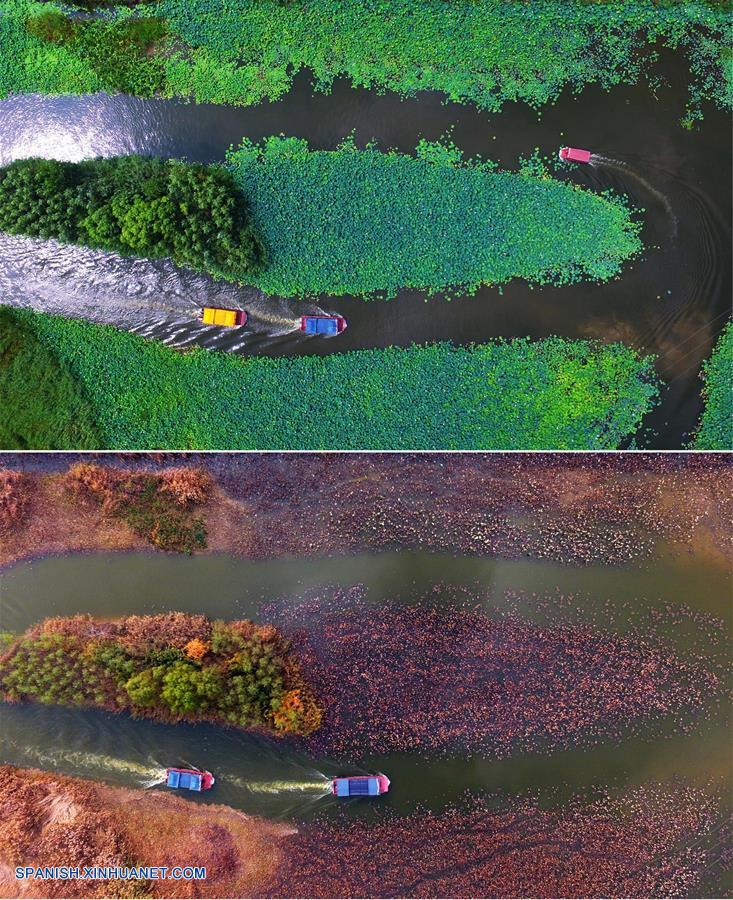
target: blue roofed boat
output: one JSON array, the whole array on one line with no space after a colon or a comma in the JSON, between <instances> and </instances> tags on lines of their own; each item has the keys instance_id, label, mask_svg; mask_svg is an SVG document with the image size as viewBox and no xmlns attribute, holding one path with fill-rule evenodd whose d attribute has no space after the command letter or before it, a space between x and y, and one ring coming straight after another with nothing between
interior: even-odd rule
<instances>
[{"instance_id":1,"label":"blue roofed boat","mask_svg":"<svg viewBox=\"0 0 733 900\"><path fill-rule=\"evenodd\" d=\"M184 789L198 792L209 790L213 785L215 781L214 776L210 772L203 770L197 770L172 767L166 769L166 786L175 789Z\"/></svg>"},{"instance_id":2,"label":"blue roofed boat","mask_svg":"<svg viewBox=\"0 0 733 900\"><path fill-rule=\"evenodd\" d=\"M339 798L352 797L372 797L388 792L390 785L389 777L380 773L372 776L351 776L334 778L332 782L332 793Z\"/></svg>"},{"instance_id":3,"label":"blue roofed boat","mask_svg":"<svg viewBox=\"0 0 733 900\"><path fill-rule=\"evenodd\" d=\"M346 321L344 317L340 316L310 315L312 316L301 316L300 330L307 334L337 335L344 331L346 327Z\"/></svg>"}]
</instances>

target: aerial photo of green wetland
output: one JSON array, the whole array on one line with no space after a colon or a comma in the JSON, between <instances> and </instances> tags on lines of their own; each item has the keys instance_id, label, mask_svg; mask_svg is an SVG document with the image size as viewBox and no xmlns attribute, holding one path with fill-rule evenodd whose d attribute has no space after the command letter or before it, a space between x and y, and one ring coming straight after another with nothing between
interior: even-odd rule
<instances>
[{"instance_id":1,"label":"aerial photo of green wetland","mask_svg":"<svg viewBox=\"0 0 733 900\"><path fill-rule=\"evenodd\" d=\"M30 454L4 454L0 471L0 692L0 896L14 897L731 897L731 534L733 458L722 454ZM54 876L50 867L89 867L94 877Z\"/></svg>"},{"instance_id":2,"label":"aerial photo of green wetland","mask_svg":"<svg viewBox=\"0 0 733 900\"><path fill-rule=\"evenodd\" d=\"M39 450L377 450L732 449L731 110L733 106L733 18L728 0L81 0L0 0L0 448Z\"/></svg>"}]
</instances>

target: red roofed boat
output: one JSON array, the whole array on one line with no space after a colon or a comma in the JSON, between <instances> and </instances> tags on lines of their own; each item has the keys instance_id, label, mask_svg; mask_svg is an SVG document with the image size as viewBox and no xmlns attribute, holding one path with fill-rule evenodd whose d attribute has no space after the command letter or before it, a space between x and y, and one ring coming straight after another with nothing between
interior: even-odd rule
<instances>
[{"instance_id":1,"label":"red roofed boat","mask_svg":"<svg viewBox=\"0 0 733 900\"><path fill-rule=\"evenodd\" d=\"M589 163L592 155L591 151L577 148L567 147L562 147L559 152L559 159L581 163Z\"/></svg>"}]
</instances>

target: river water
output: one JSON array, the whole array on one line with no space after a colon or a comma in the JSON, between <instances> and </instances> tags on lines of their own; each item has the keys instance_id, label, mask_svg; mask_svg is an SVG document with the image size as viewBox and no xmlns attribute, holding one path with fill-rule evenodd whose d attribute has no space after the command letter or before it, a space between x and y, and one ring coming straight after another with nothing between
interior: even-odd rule
<instances>
[{"instance_id":1,"label":"river water","mask_svg":"<svg viewBox=\"0 0 733 900\"><path fill-rule=\"evenodd\" d=\"M179 347L195 345L247 354L313 354L441 340L464 344L505 336L560 336L619 340L658 357L658 372L667 384L660 406L647 417L639 445L677 450L688 440L701 412L699 370L730 313L731 282L730 143L728 115L709 107L700 129L690 132L680 127L687 93L686 64L682 55L664 53L660 73L667 80L655 97L646 85L617 88L608 93L592 85L576 97L567 92L539 116L524 105L510 104L499 114L488 114L472 107L444 103L439 95L425 92L406 100L336 83L331 94L313 93L308 76L302 73L282 101L244 108L98 95L79 97L17 96L0 103L0 163L36 155L73 160L138 152L207 162L221 161L229 145L281 132L307 138L314 148L331 149L353 131L359 146L371 140L410 153L420 138L436 139L448 132L466 154L490 156L509 169L536 147L552 156L563 143L594 149L594 165L579 166L563 176L594 190L614 189L626 193L634 205L644 208L645 254L612 283L533 288L517 280L502 289L484 287L474 296L451 301L406 290L391 302L323 297L312 303L265 296L256 289L223 283L170 265L0 235L0 300L119 326ZM299 315L312 312L343 313L350 326L336 339L306 338L297 329ZM203 326L195 320L202 304L246 307L251 317L243 329L223 330Z\"/></svg>"},{"instance_id":2,"label":"river water","mask_svg":"<svg viewBox=\"0 0 733 900\"><path fill-rule=\"evenodd\" d=\"M337 810L342 805L328 794L328 779L337 774L382 771L390 775L394 788L376 804L347 803L351 815L369 815L384 805L405 813L422 804L435 808L460 798L465 790L515 793L530 790L561 797L599 784L613 789L678 775L703 786L710 778L729 778L728 712L706 719L689 734L642 733L625 741L550 753L521 753L499 760L480 757L439 759L407 753L365 757L349 764L337 759L313 758L278 741L209 725L166 725L88 710L76 710L30 705L3 705L0 710L1 761L154 789L165 765L209 767L218 777L214 791L199 798L201 802L219 802L266 816L303 819ZM644 611L685 605L720 618L727 634L731 631L730 573L695 555L674 556L661 546L656 557L639 566L582 568L524 560L477 559L413 552L301 560L252 561L219 555L184 558L143 553L72 555L22 563L3 571L0 581L1 628L18 632L49 615L88 613L99 616L154 613L174 609L225 618L248 617L262 620L262 606L276 598L296 598L319 586L362 584L376 613L387 599L416 602L437 584L468 587L485 596L486 605L501 610L505 590L523 593L522 614L541 623L545 615L530 596L575 595L579 619L597 622L621 633ZM679 653L686 653L690 637L680 627L670 627L668 635Z\"/></svg>"}]
</instances>

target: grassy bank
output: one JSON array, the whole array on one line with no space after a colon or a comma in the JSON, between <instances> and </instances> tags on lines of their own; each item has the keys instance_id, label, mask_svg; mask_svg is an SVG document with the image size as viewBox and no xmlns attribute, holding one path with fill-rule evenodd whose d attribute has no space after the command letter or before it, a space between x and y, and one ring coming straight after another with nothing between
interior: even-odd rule
<instances>
[{"instance_id":1,"label":"grassy bank","mask_svg":"<svg viewBox=\"0 0 733 900\"><path fill-rule=\"evenodd\" d=\"M421 142L415 156L358 149L350 141L335 151L310 151L305 140L272 137L258 146L247 143L229 155L229 169L133 156L68 163L41 159L19 160L0 170L0 228L13 234L47 238L149 258L170 257L176 264L256 286L276 296L383 293L392 296L401 288L470 290L482 283L503 284L517 277L534 283L606 280L618 274L623 262L640 251L639 226L620 197L597 194L554 179L529 163L521 173L495 172L495 163L464 160L453 145Z\"/></svg>"},{"instance_id":2,"label":"grassy bank","mask_svg":"<svg viewBox=\"0 0 733 900\"><path fill-rule=\"evenodd\" d=\"M643 357L622 345L560 339L499 341L467 348L442 344L291 358L241 358L209 351L177 352L114 328L15 310L6 315L14 328L30 329L54 360L71 371L80 391L91 398L103 449L543 449L612 449L636 433L642 417L656 401L658 387L651 357ZM6 388L14 393L24 382L14 386L6 380Z\"/></svg>"},{"instance_id":3,"label":"grassy bank","mask_svg":"<svg viewBox=\"0 0 733 900\"><path fill-rule=\"evenodd\" d=\"M710 359L704 363L701 375L704 381L703 396L705 405L699 429L694 439L694 448L700 450L733 450L733 324L729 322L716 345Z\"/></svg>"},{"instance_id":4,"label":"grassy bank","mask_svg":"<svg viewBox=\"0 0 733 900\"><path fill-rule=\"evenodd\" d=\"M80 93L99 90L192 97L201 102L251 104L283 96L299 69L311 69L319 86L326 89L341 75L358 85L410 94L420 90L437 90L453 100L472 103L492 111L515 99L540 107L555 100L564 86L576 90L596 81L605 87L636 82L651 66L656 42L686 53L690 70L691 109L696 115L703 99L728 107L731 102L730 20L726 4L703 2L563 2L536 0L531 4L502 0L423 0L419 3L402 0L165 0L137 6L136 14L149 20L144 24L130 23L130 10L119 8L116 21L57 24L52 27L27 22L56 5L25 0L2 0L6 15L0 19L0 40L7 53L0 61L0 93L41 91Z\"/></svg>"},{"instance_id":5,"label":"grassy bank","mask_svg":"<svg viewBox=\"0 0 733 900\"><path fill-rule=\"evenodd\" d=\"M88 706L167 721L209 721L284 734L307 734L319 727L321 713L304 680L289 644L275 628L240 620L227 623L181 613L169 613L155 616L132 616L117 620L95 620L87 616L48 619L13 641L0 658L0 692L11 702L28 701L69 706Z\"/></svg>"},{"instance_id":6,"label":"grassy bank","mask_svg":"<svg viewBox=\"0 0 733 900\"><path fill-rule=\"evenodd\" d=\"M585 279L606 280L618 274L622 262L640 251L639 227L620 197L596 194L541 174L496 172L494 162L464 161L458 149L451 145L421 141L415 156L358 149L349 141L335 151L311 151L302 139L272 137L256 146L248 142L228 156L228 165L248 204L254 225L266 246L267 264L252 278L264 291L286 297L305 293L364 294L381 290L392 296L402 287L436 290L455 286L467 290L485 283L503 284L516 277L535 283L564 283Z\"/></svg>"},{"instance_id":7,"label":"grassy bank","mask_svg":"<svg viewBox=\"0 0 733 900\"><path fill-rule=\"evenodd\" d=\"M70 468L63 478L63 487L67 493L85 499L91 499L100 507L103 515L123 520L135 534L145 538L153 546L163 550L190 554L207 546L207 527L201 510L210 499L212 488L211 478L205 470L182 466L170 469L163 473L134 472L88 463L78 463Z\"/></svg>"},{"instance_id":8,"label":"grassy bank","mask_svg":"<svg viewBox=\"0 0 733 900\"><path fill-rule=\"evenodd\" d=\"M102 438L95 421L95 412L83 386L60 357L40 340L28 317L19 316L8 307L0 306L0 406L3 412L0 416L0 450L45 448L49 450L92 449L102 446Z\"/></svg>"}]
</instances>

